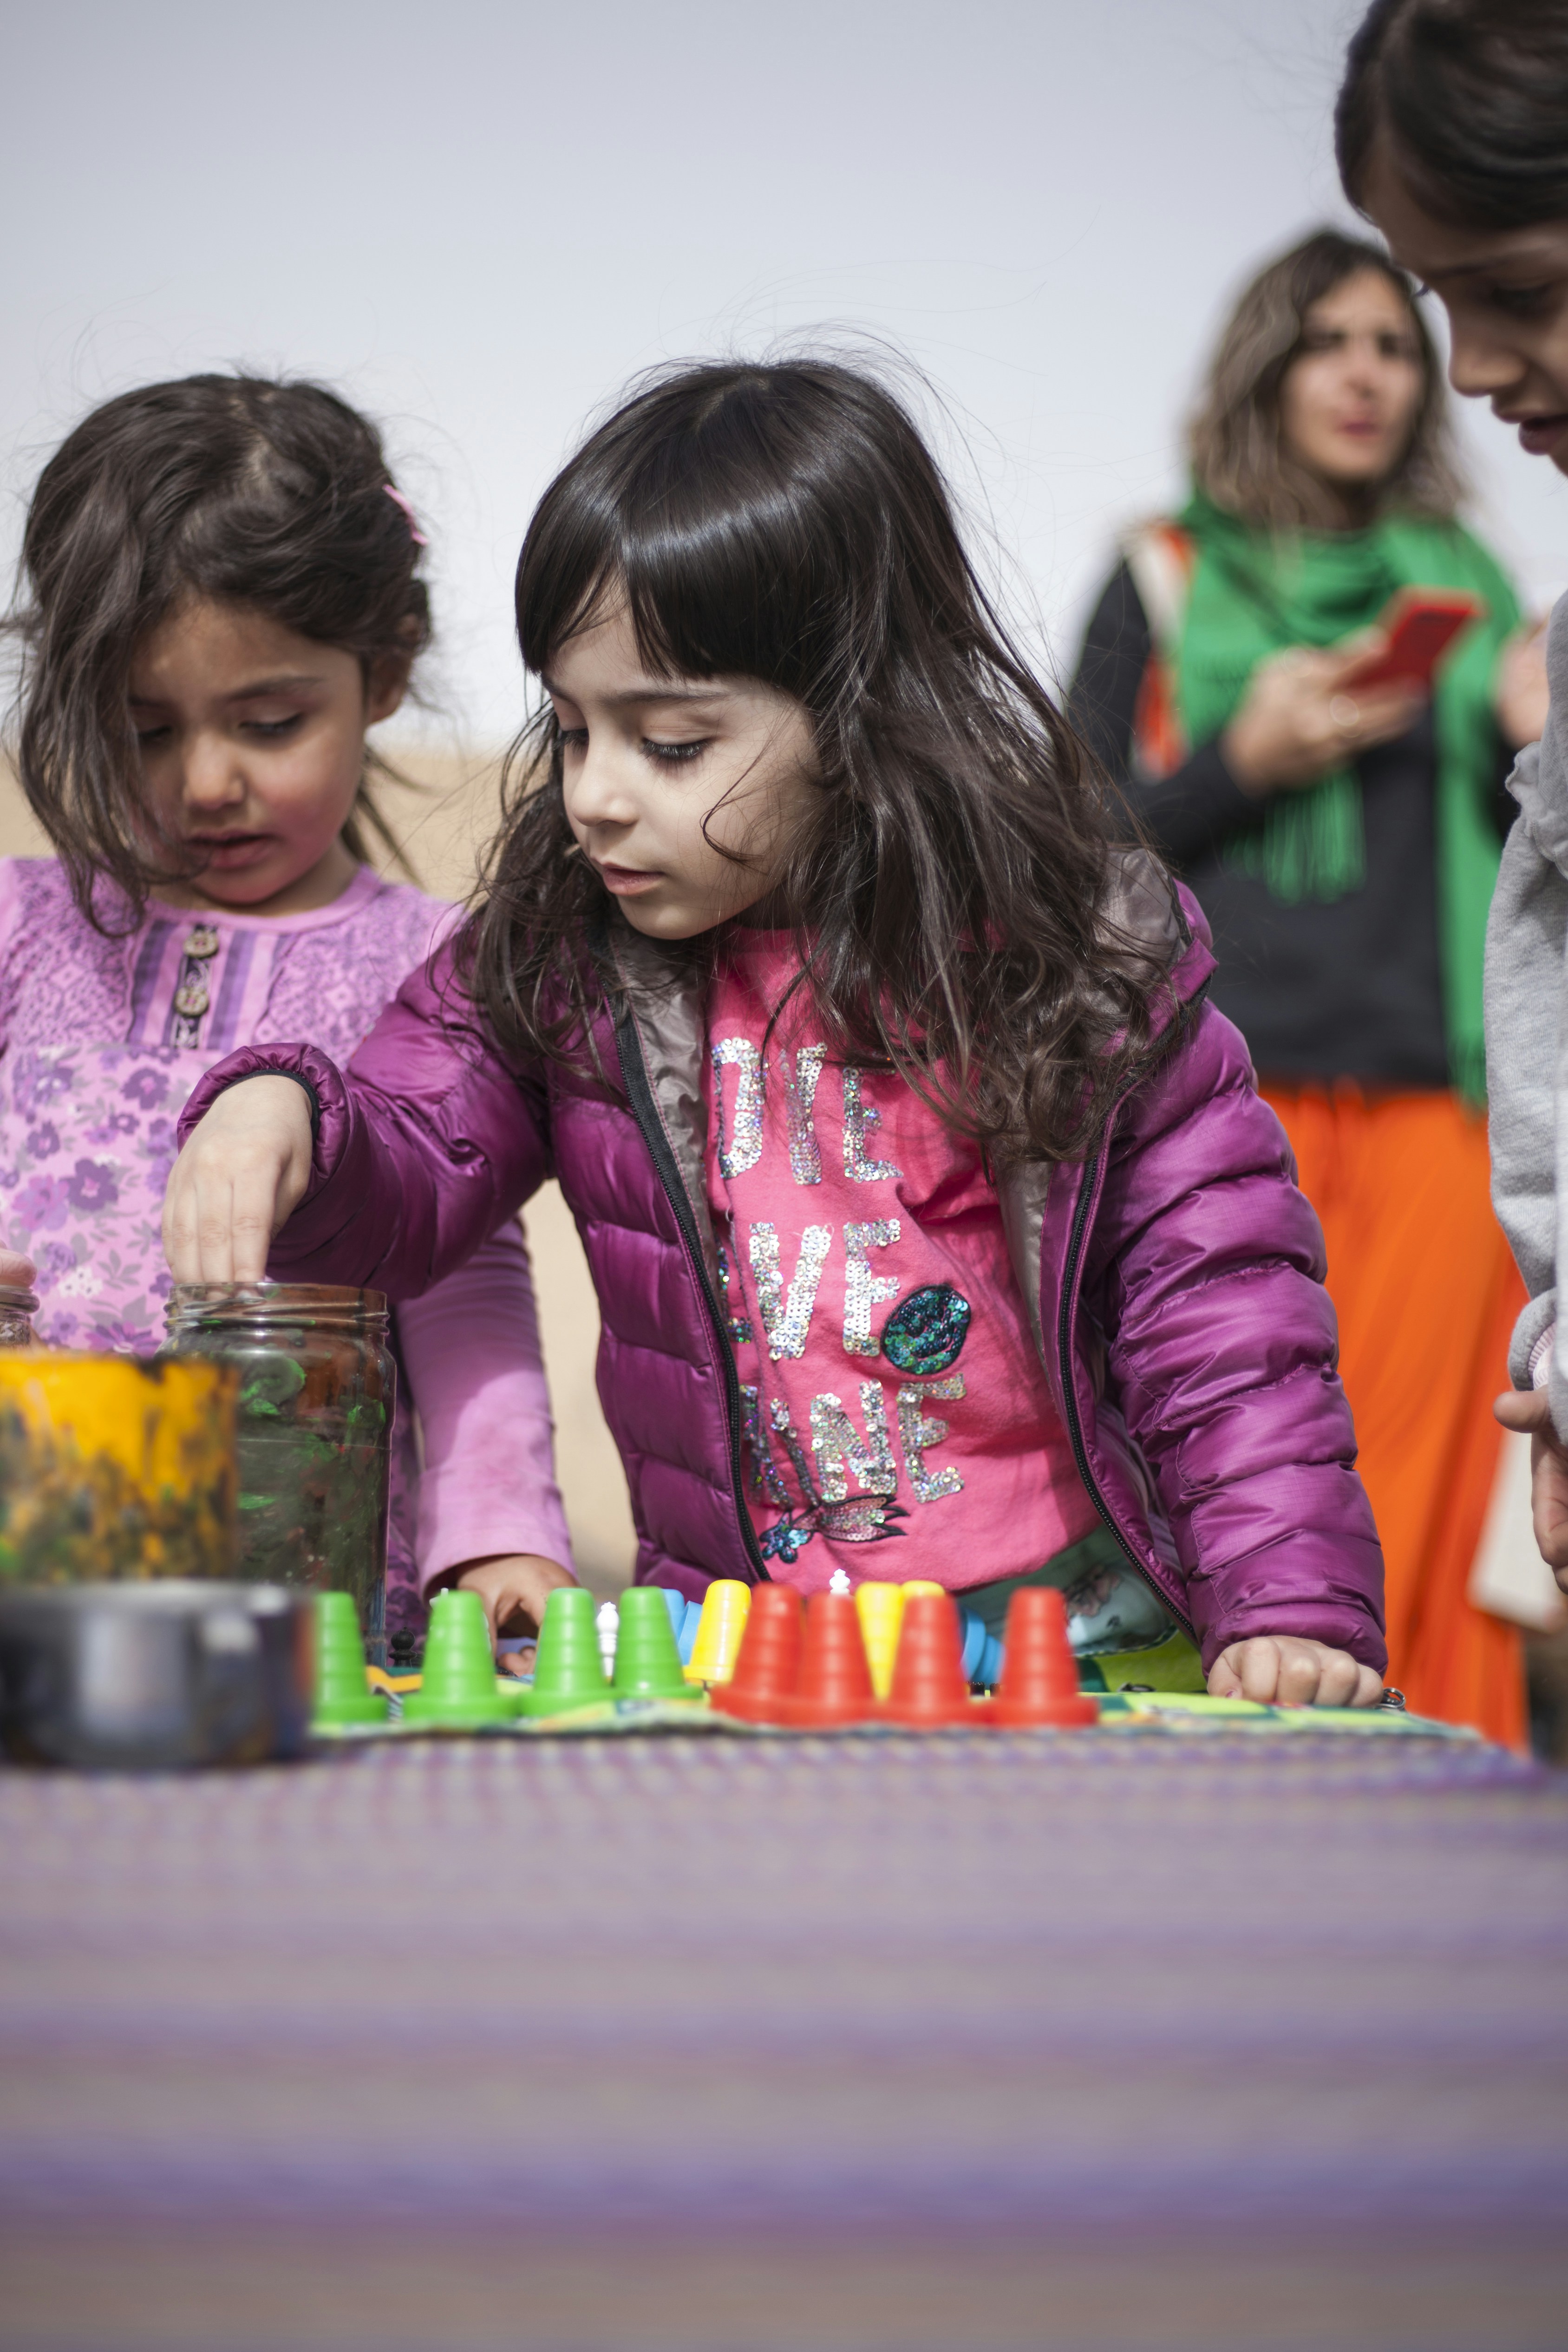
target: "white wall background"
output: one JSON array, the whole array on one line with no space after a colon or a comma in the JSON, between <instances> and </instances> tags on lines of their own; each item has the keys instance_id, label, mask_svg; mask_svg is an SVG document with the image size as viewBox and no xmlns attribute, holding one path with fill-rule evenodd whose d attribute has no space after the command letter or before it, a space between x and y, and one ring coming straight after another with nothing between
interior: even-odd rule
<instances>
[{"instance_id":1,"label":"white wall background","mask_svg":"<svg viewBox=\"0 0 1568 2352\"><path fill-rule=\"evenodd\" d=\"M1322 217L1344 217L1329 152L1329 109L1352 0L282 0L244 8L216 0L13 0L5 28L6 131L0 152L0 562L13 559L24 500L41 458L87 405L137 381L235 361L322 375L385 420L403 481L429 521L447 724L479 743L510 733L521 696L509 631L509 579L531 503L593 412L634 372L663 357L763 347L820 324L890 340L933 378L971 454L954 458L1063 664L1117 520L1173 494L1177 425L1226 295L1254 261ZM1568 582L1568 499L1561 478L1522 457L1489 418L1468 418L1485 520L1537 596Z\"/></svg>"}]
</instances>

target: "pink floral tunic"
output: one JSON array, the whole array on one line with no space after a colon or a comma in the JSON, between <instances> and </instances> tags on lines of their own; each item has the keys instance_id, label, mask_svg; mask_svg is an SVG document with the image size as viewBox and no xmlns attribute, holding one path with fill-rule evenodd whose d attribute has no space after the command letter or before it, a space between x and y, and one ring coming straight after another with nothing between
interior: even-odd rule
<instances>
[{"instance_id":1,"label":"pink floral tunic","mask_svg":"<svg viewBox=\"0 0 1568 2352\"><path fill-rule=\"evenodd\" d=\"M50 859L0 859L0 1241L37 1262L39 1339L53 1346L151 1352L162 1345L171 1281L161 1246L162 1200L176 1152L175 1121L196 1078L235 1046L304 1037L346 1063L398 987L456 919L452 908L363 868L332 905L277 919L184 911L153 901L142 924L123 938L103 938L76 909L61 868ZM463 1560L521 1550L571 1562L558 1493L525 1251L517 1227L508 1225L459 1273L396 1313L396 1340L408 1390L424 1423L426 1476L414 1473L410 1417L400 1413L388 1586L388 1632L418 1622L420 1587Z\"/></svg>"}]
</instances>

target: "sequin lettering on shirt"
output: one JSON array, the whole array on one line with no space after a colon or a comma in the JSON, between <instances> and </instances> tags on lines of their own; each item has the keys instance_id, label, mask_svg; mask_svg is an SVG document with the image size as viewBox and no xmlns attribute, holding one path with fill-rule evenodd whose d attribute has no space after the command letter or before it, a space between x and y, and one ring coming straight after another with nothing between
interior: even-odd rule
<instances>
[{"instance_id":1,"label":"sequin lettering on shirt","mask_svg":"<svg viewBox=\"0 0 1568 2352\"><path fill-rule=\"evenodd\" d=\"M888 1247L899 1242L901 1228L897 1217L863 1223L847 1223L844 1228L847 1258L843 1342L847 1353L876 1357L881 1345L870 1330L872 1308L898 1296L899 1279L874 1275L868 1254L872 1247Z\"/></svg>"},{"instance_id":2,"label":"sequin lettering on shirt","mask_svg":"<svg viewBox=\"0 0 1568 2352\"><path fill-rule=\"evenodd\" d=\"M867 1434L863 1440L838 1396L829 1391L814 1396L811 1402L811 1432L818 1492L826 1503L844 1502L847 1495L847 1473L854 1475L861 1490L889 1496L897 1493L898 1475L893 1458L882 1390L877 1381L861 1382L859 1391Z\"/></svg>"},{"instance_id":3,"label":"sequin lettering on shirt","mask_svg":"<svg viewBox=\"0 0 1568 2352\"><path fill-rule=\"evenodd\" d=\"M784 1294L778 1232L775 1224L765 1221L751 1227L749 1254L757 1296L757 1304L773 1361L801 1357L823 1267L833 1236L828 1225L806 1225L802 1233L799 1255L786 1300Z\"/></svg>"},{"instance_id":4,"label":"sequin lettering on shirt","mask_svg":"<svg viewBox=\"0 0 1568 2352\"><path fill-rule=\"evenodd\" d=\"M926 1418L922 1408L928 1397L948 1402L962 1399L966 1392L963 1374L955 1373L921 1387L907 1384L897 1391L896 1403L901 1444L913 1492L918 1502L926 1503L963 1491L963 1478L952 1465L936 1473L926 1468L924 1455L948 1434L947 1422Z\"/></svg>"},{"instance_id":5,"label":"sequin lettering on shirt","mask_svg":"<svg viewBox=\"0 0 1568 2352\"><path fill-rule=\"evenodd\" d=\"M721 1174L728 1180L754 1168L761 1156L763 1146L763 1073L759 1049L744 1036L721 1039L710 1048L714 1075L714 1110L717 1126L717 1157ZM727 1146L724 1132L723 1070L727 1066L736 1066L739 1076L731 1139Z\"/></svg>"},{"instance_id":6,"label":"sequin lettering on shirt","mask_svg":"<svg viewBox=\"0 0 1568 2352\"><path fill-rule=\"evenodd\" d=\"M750 1318L742 1312L734 1311L731 1307L732 1274L728 1244L721 1241L716 1243L717 1267L727 1336L734 1344L749 1343L753 1336Z\"/></svg>"},{"instance_id":7,"label":"sequin lettering on shirt","mask_svg":"<svg viewBox=\"0 0 1568 2352\"><path fill-rule=\"evenodd\" d=\"M856 1181L873 1181L900 1179L902 1171L892 1163L869 1157L876 1129L880 1124L881 1113L863 1097L860 1071L850 1066L843 1071L844 1155L846 1175Z\"/></svg>"},{"instance_id":8,"label":"sequin lettering on shirt","mask_svg":"<svg viewBox=\"0 0 1568 2352\"><path fill-rule=\"evenodd\" d=\"M788 1150L792 1174L798 1184L815 1184L822 1181L822 1162L814 1123L815 1098L826 1053L826 1047L821 1044L800 1047L792 1066L788 1052L781 1048L777 1059L784 1090Z\"/></svg>"},{"instance_id":9,"label":"sequin lettering on shirt","mask_svg":"<svg viewBox=\"0 0 1568 2352\"><path fill-rule=\"evenodd\" d=\"M747 1452L751 1487L758 1500L786 1513L790 1508L790 1496L772 1455L763 1421L760 1390L755 1383L742 1383L740 1388L742 1430Z\"/></svg>"}]
</instances>

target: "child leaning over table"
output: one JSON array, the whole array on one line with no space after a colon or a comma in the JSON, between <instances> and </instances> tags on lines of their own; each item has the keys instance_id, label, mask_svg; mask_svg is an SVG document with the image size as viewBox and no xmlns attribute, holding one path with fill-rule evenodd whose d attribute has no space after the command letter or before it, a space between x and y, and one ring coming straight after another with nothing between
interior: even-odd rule
<instances>
[{"instance_id":1,"label":"child leaning over table","mask_svg":"<svg viewBox=\"0 0 1568 2352\"><path fill-rule=\"evenodd\" d=\"M369 1031L403 975L437 947L458 919L454 908L379 877L363 859L368 728L395 709L430 631L419 535L370 424L315 385L216 374L142 388L110 402L79 425L42 472L23 540L26 602L10 624L25 653L17 770L60 860L0 860L0 1169L10 1241L37 1260L39 1339L61 1346L152 1352L162 1344L168 1282L158 1227L180 1108L205 1069L241 1043L297 1034L346 1058ZM536 1614L551 1585L571 1580L525 1252L516 1222L499 1216L464 1265L395 1311L394 1345L424 1435L424 1470L416 1468L411 1413L400 1409L395 1435L387 1633L416 1632L423 1617L421 1589L500 1559Z\"/></svg>"},{"instance_id":2,"label":"child leaning over table","mask_svg":"<svg viewBox=\"0 0 1568 2352\"><path fill-rule=\"evenodd\" d=\"M451 955L409 980L346 1070L303 1041L241 1049L196 1088L164 1215L172 1262L186 1279L273 1268L411 1291L455 1266L552 1171L577 1216L602 1305L601 1393L627 1471L639 1532L638 1580L700 1592L715 1574L822 1590L834 1576L935 1580L992 1616L1018 1581L1045 1580L1093 1602L1091 1652L1141 1652L1162 1681L1177 1655L1218 1695L1372 1705L1382 1690L1381 1559L1339 1381L1319 1230L1237 1032L1203 1000L1213 961L1200 914L1150 856L1113 846L1098 777L974 579L934 461L900 404L849 369L814 362L700 367L654 382L599 430L544 495L518 570L519 640L546 694L492 861L489 898ZM519 1600L505 1570L466 1575L503 1625Z\"/></svg>"}]
</instances>

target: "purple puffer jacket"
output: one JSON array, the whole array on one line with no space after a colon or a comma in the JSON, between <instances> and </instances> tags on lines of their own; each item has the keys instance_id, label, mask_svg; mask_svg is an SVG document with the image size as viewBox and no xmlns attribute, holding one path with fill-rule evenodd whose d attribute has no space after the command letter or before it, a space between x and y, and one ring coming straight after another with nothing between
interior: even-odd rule
<instances>
[{"instance_id":1,"label":"purple puffer jacket","mask_svg":"<svg viewBox=\"0 0 1568 2352\"><path fill-rule=\"evenodd\" d=\"M1354 1463L1352 1420L1335 1370L1337 1337L1317 1219L1298 1189L1284 1130L1258 1097L1243 1038L1202 996L1214 964L1201 913L1140 853L1126 857L1116 919L1164 954L1184 1017L1183 1042L1121 1106L1106 1139L1087 1163L1026 1167L1000 1180L1004 1227L1053 1393L1091 1496L1128 1556L1198 1640L1206 1667L1230 1642L1266 1632L1316 1637L1383 1671L1381 1549ZM738 1378L720 1313L705 1174L702 994L617 915L607 947L620 983L595 1030L604 1070L621 1075L616 1089L543 1063L511 1064L456 1002L447 964L407 980L343 1074L310 1045L257 1045L228 1056L196 1087L181 1124L182 1139L225 1086L266 1069L296 1072L314 1087L321 1111L313 1181L270 1255L274 1276L379 1287L408 1298L450 1271L553 1173L574 1213L602 1307L598 1389L627 1473L639 1538L637 1578L699 1594L711 1578L765 1578L742 1492Z\"/></svg>"}]
</instances>

